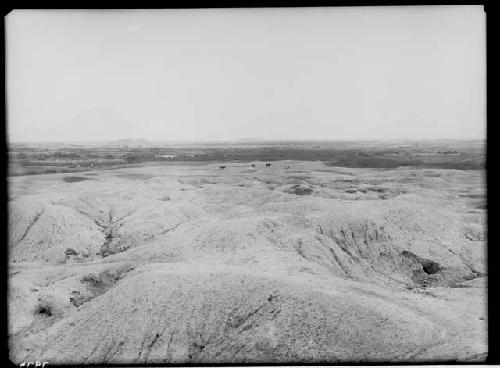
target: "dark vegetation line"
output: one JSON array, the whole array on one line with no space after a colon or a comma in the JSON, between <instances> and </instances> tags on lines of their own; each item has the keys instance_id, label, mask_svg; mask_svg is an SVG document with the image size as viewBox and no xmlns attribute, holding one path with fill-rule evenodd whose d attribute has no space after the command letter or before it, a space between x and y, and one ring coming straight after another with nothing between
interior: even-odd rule
<instances>
[{"instance_id":1,"label":"dark vegetation line","mask_svg":"<svg viewBox=\"0 0 500 368\"><path fill-rule=\"evenodd\" d=\"M233 147L224 146L212 147L201 146L185 147L78 147L61 147L57 148L14 146L9 147L10 176L36 174L44 174L64 172L76 172L96 169L126 167L148 163L184 163L215 162L219 163L232 162L253 162L289 160L312 161L322 161L331 166L358 168L385 168L390 169L406 166L422 168L435 168L469 170L485 169L485 154L480 147L463 146L461 150L430 145L422 147L418 146L413 147L391 148L382 145L366 147L358 147L354 144L350 147L342 147L314 145L304 143L254 147L241 146ZM68 181L74 180L68 177Z\"/></svg>"}]
</instances>

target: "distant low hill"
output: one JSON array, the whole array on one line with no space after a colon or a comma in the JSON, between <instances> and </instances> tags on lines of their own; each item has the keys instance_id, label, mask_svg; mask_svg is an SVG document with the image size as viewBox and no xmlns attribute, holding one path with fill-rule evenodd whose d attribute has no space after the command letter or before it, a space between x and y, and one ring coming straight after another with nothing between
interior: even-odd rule
<instances>
[{"instance_id":1,"label":"distant low hill","mask_svg":"<svg viewBox=\"0 0 500 368\"><path fill-rule=\"evenodd\" d=\"M118 146L137 147L150 147L156 144L146 139L135 139L129 138L127 139L120 139L108 142L108 145L113 146Z\"/></svg>"}]
</instances>

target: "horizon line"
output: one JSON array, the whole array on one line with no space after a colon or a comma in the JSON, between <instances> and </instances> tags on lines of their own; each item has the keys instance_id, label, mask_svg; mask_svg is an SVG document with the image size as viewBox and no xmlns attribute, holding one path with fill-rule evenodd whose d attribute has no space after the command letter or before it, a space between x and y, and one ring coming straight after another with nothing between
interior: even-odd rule
<instances>
[{"instance_id":1,"label":"horizon line","mask_svg":"<svg viewBox=\"0 0 500 368\"><path fill-rule=\"evenodd\" d=\"M188 139L154 140L143 138L122 138L111 140L83 140L79 141L73 140L56 140L52 141L46 140L7 140L6 144L35 143L64 143L68 144L101 143L118 143L121 141L143 141L153 143L209 143L213 142L218 143L233 143L269 142L375 142L382 141L386 142L395 141L477 141L487 141L487 137L483 138L353 138L331 139L302 139L298 138L294 139L283 139L277 138L273 139L263 138L246 138L224 139Z\"/></svg>"}]
</instances>

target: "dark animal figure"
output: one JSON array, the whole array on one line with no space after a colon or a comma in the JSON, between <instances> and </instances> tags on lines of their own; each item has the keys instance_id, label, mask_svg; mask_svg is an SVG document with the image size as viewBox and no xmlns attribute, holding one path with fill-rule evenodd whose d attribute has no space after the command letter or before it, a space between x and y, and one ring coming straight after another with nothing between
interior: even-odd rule
<instances>
[{"instance_id":1,"label":"dark animal figure","mask_svg":"<svg viewBox=\"0 0 500 368\"><path fill-rule=\"evenodd\" d=\"M255 167L257 165L253 164L252 163L251 167Z\"/></svg>"},{"instance_id":2,"label":"dark animal figure","mask_svg":"<svg viewBox=\"0 0 500 368\"><path fill-rule=\"evenodd\" d=\"M290 167L290 165L285 165L285 169L289 169Z\"/></svg>"},{"instance_id":3,"label":"dark animal figure","mask_svg":"<svg viewBox=\"0 0 500 368\"><path fill-rule=\"evenodd\" d=\"M221 164L220 169L222 170L226 168L226 166L222 166Z\"/></svg>"},{"instance_id":4,"label":"dark animal figure","mask_svg":"<svg viewBox=\"0 0 500 368\"><path fill-rule=\"evenodd\" d=\"M266 167L270 167L271 165L271 163L266 163Z\"/></svg>"}]
</instances>

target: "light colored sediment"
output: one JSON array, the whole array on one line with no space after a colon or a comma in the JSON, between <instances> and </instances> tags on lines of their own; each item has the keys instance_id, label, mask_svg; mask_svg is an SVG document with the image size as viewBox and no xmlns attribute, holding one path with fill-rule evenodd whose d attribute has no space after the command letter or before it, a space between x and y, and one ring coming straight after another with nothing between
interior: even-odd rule
<instances>
[{"instance_id":1,"label":"light colored sediment","mask_svg":"<svg viewBox=\"0 0 500 368\"><path fill-rule=\"evenodd\" d=\"M70 183L61 180L62 174L10 178L10 235L9 319L11 359L16 362L36 357L52 362L126 363L211 362L293 362L465 360L484 359L487 349L486 312L485 209L479 198L484 192L484 173L476 171L400 169L396 170L339 169L312 162L294 162L288 171L280 161L270 167L251 172L246 163L229 163L223 173L214 165L147 167L96 172L92 180ZM70 247L77 255L65 255Z\"/></svg>"}]
</instances>

